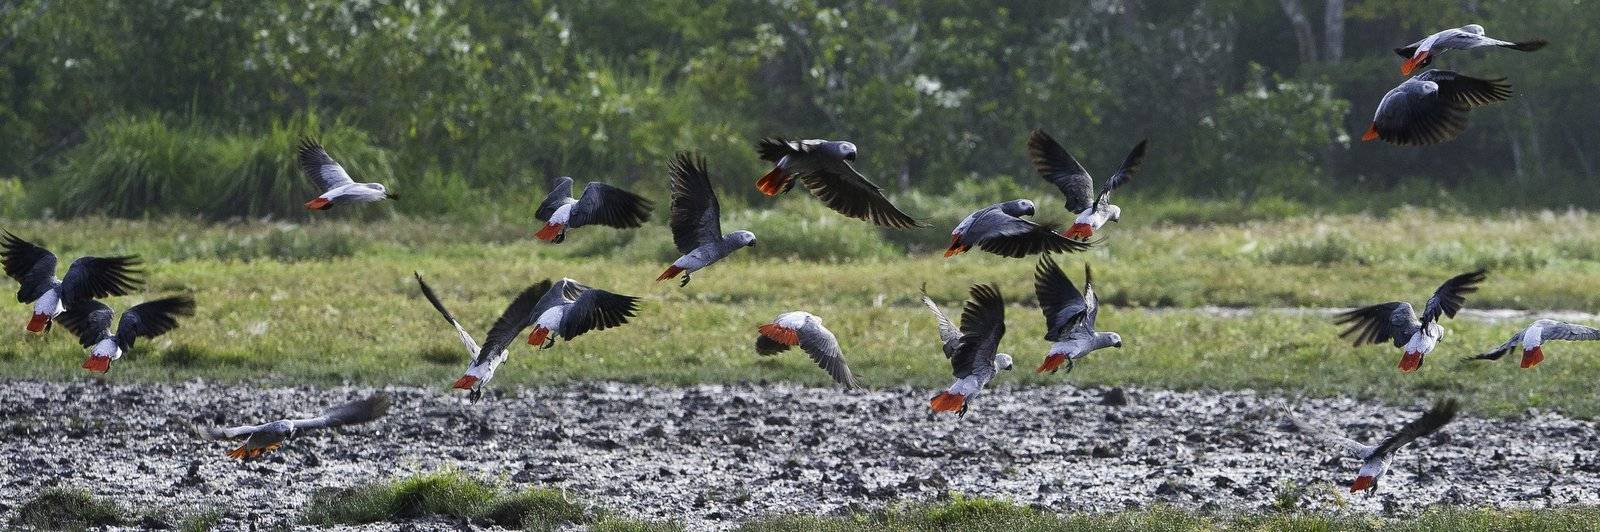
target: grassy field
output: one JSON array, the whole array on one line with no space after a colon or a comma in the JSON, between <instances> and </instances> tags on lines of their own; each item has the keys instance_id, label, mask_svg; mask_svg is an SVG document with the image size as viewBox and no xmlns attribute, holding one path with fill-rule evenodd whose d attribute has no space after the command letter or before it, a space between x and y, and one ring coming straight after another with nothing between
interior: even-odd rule
<instances>
[{"instance_id":1,"label":"grassy field","mask_svg":"<svg viewBox=\"0 0 1600 532\"><path fill-rule=\"evenodd\" d=\"M190 292L199 300L199 315L115 364L108 378L148 380L208 378L276 383L396 383L445 387L464 369L465 355L452 333L420 296L410 273L421 270L473 334L480 335L516 291L542 278L571 277L597 287L646 297L640 315L625 327L587 335L540 353L520 342L493 385L505 386L600 379L669 384L769 380L825 385L828 380L800 354L761 360L751 350L756 326L783 311L801 309L823 316L840 339L851 366L867 387L947 385L950 369L938 352L932 318L916 302L921 283L954 314L970 282L998 282L1011 304L1004 350L1017 356L1019 371L1002 377L1003 385L1075 384L1269 389L1414 401L1419 394L1461 393L1478 412L1510 415L1532 405L1586 417L1600 416L1600 399L1591 389L1600 368L1600 345L1555 344L1543 366L1521 371L1512 360L1463 368L1456 359L1497 344L1524 321L1448 320L1449 336L1419 374L1401 375L1393 347L1351 348L1325 314L1270 311L1278 307L1346 307L1402 298L1419 303L1445 277L1480 266L1491 268L1490 281L1468 302L1468 308L1591 310L1600 303L1600 217L1571 213L1475 218L1401 209L1383 217L1337 216L1221 224L1189 220L1111 226L1107 244L1089 253L1058 258L1077 281L1084 259L1093 263L1104 302L1100 328L1122 333L1127 347L1093 354L1070 375L1032 375L1048 345L1032 291L1032 262L971 253L948 260L939 257L949 226L888 236L793 201L774 211L733 213L725 228L753 227L762 244L698 275L686 289L652 280L674 256L664 226L625 233L602 228L578 230L561 247L534 242L524 221L492 220L470 225L403 219L372 223L351 220L302 225L260 223L209 225L183 220L2 221L0 227L49 246L67 261L79 254L139 253L147 262L147 292L110 301L118 309L165 293ZM61 329L39 338L22 332L28 309L12 303L0 327L0 375L16 378L80 379L83 352ZM1219 315L1210 306L1260 308L1259 312Z\"/></svg>"},{"instance_id":2,"label":"grassy field","mask_svg":"<svg viewBox=\"0 0 1600 532\"><path fill-rule=\"evenodd\" d=\"M1368 515L1313 515L1285 508L1273 512L1200 514L1159 506L1145 509L1098 514L1060 514L999 500L969 498L954 494L942 501L895 504L880 510L855 512L833 516L783 515L747 520L736 528L743 532L824 532L957 530L1080 531L1325 531L1512 531L1595 530L1600 510L1582 507L1535 510L1504 510L1437 507L1409 517L1385 518ZM557 530L580 526L593 531L673 532L686 529L682 522L633 520L589 501L581 494L543 488L508 491L491 482L448 470L316 493L299 521L312 526L354 525L438 516L469 521L475 524L525 530ZM47 529L73 529L138 523L141 515L173 515L170 510L126 508L82 491L55 487L23 505L12 524ZM219 522L221 511L215 509L184 512L179 530L208 530Z\"/></svg>"}]
</instances>

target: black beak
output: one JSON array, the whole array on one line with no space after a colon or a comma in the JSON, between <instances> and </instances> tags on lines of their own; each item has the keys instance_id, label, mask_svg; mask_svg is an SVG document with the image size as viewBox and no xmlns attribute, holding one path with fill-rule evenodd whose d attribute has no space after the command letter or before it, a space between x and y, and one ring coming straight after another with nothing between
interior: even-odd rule
<instances>
[{"instance_id":1,"label":"black beak","mask_svg":"<svg viewBox=\"0 0 1600 532\"><path fill-rule=\"evenodd\" d=\"M1123 343L1119 341L1114 344L1114 347L1118 348L1122 348L1123 347Z\"/></svg>"},{"instance_id":2,"label":"black beak","mask_svg":"<svg viewBox=\"0 0 1600 532\"><path fill-rule=\"evenodd\" d=\"M393 200L397 201L400 200L400 195L386 192L385 195L386 199Z\"/></svg>"}]
</instances>

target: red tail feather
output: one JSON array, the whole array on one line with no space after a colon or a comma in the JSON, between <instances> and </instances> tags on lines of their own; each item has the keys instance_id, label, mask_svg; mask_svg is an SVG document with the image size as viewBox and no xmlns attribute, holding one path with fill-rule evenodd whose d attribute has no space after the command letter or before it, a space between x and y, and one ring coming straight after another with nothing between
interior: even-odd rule
<instances>
[{"instance_id":1,"label":"red tail feather","mask_svg":"<svg viewBox=\"0 0 1600 532\"><path fill-rule=\"evenodd\" d=\"M533 235L540 240L547 241L552 241L561 234L563 228L563 224L548 223L541 229Z\"/></svg>"},{"instance_id":2,"label":"red tail feather","mask_svg":"<svg viewBox=\"0 0 1600 532\"><path fill-rule=\"evenodd\" d=\"M99 373L104 373L108 372L112 360L108 357L91 356L83 363L82 367L92 372Z\"/></svg>"},{"instance_id":3,"label":"red tail feather","mask_svg":"<svg viewBox=\"0 0 1600 532\"><path fill-rule=\"evenodd\" d=\"M477 383L480 379L478 377L470 375L465 375L454 382L453 387L455 389L471 390Z\"/></svg>"},{"instance_id":4,"label":"red tail feather","mask_svg":"<svg viewBox=\"0 0 1600 532\"><path fill-rule=\"evenodd\" d=\"M305 205L308 209L315 210L326 210L331 202L329 199L318 197L306 203Z\"/></svg>"},{"instance_id":5,"label":"red tail feather","mask_svg":"<svg viewBox=\"0 0 1600 532\"><path fill-rule=\"evenodd\" d=\"M759 179L756 184L757 188L766 196L774 196L782 192L783 187L787 184L788 179L782 168L775 167Z\"/></svg>"},{"instance_id":6,"label":"red tail feather","mask_svg":"<svg viewBox=\"0 0 1600 532\"><path fill-rule=\"evenodd\" d=\"M944 391L930 401L930 406L934 411L943 412L954 412L959 411L965 400L965 395L953 394Z\"/></svg>"},{"instance_id":7,"label":"red tail feather","mask_svg":"<svg viewBox=\"0 0 1600 532\"><path fill-rule=\"evenodd\" d=\"M656 280L656 283L676 276L680 273L684 271L684 269L675 265L673 265L664 271Z\"/></svg>"}]
</instances>

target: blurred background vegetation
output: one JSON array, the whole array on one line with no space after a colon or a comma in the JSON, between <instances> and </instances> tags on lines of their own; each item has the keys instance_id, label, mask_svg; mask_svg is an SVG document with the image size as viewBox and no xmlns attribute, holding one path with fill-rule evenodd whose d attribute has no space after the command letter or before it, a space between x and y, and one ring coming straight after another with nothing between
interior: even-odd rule
<instances>
[{"instance_id":1,"label":"blurred background vegetation","mask_svg":"<svg viewBox=\"0 0 1600 532\"><path fill-rule=\"evenodd\" d=\"M962 208L1044 190L1027 163L1023 142L1032 127L1048 128L1096 174L1105 175L1142 136L1152 138L1151 156L1130 195L1175 220L1264 204L1271 212L1382 212L1404 203L1464 210L1600 206L1596 186L1600 72L1600 6L1588 1L1434 0L1118 0L969 2L956 0L739 0L143 1L0 0L0 187L0 217L163 216L303 218L311 190L292 162L292 145L301 134L319 136L360 180L385 181L406 198L389 206L341 210L338 217L416 216L468 220L527 220L551 176L613 181L665 200L664 160L680 148L704 151L728 204L753 204L760 167L751 146L762 135L850 139L862 146L860 169L928 215L945 216L935 201L959 196ZM1548 38L1554 43L1541 52L1454 52L1435 65L1480 77L1509 76L1518 91L1513 101L1474 112L1473 125L1458 141L1413 149L1356 141L1383 93L1402 79L1392 48L1437 30L1476 22L1505 39Z\"/></svg>"}]
</instances>

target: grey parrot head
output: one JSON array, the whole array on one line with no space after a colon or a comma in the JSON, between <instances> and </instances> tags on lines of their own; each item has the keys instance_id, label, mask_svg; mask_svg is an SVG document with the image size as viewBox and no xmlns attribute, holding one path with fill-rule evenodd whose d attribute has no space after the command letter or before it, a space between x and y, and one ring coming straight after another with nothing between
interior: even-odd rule
<instances>
[{"instance_id":1,"label":"grey parrot head","mask_svg":"<svg viewBox=\"0 0 1600 532\"><path fill-rule=\"evenodd\" d=\"M1009 215L1016 217L1027 215L1034 215L1036 212L1035 204L1030 200L1026 199L1019 199L1002 203L1000 207L1001 211Z\"/></svg>"},{"instance_id":2,"label":"grey parrot head","mask_svg":"<svg viewBox=\"0 0 1600 532\"><path fill-rule=\"evenodd\" d=\"M752 232L745 230L731 232L725 239L727 242L736 247L743 247L754 246L756 243L756 237Z\"/></svg>"},{"instance_id":3,"label":"grey parrot head","mask_svg":"<svg viewBox=\"0 0 1600 532\"><path fill-rule=\"evenodd\" d=\"M857 148L853 143L846 141L830 142L826 149L827 149L831 155L835 156L847 161L855 161L857 157Z\"/></svg>"},{"instance_id":4,"label":"grey parrot head","mask_svg":"<svg viewBox=\"0 0 1600 532\"><path fill-rule=\"evenodd\" d=\"M1485 32L1484 28L1480 25L1476 24L1469 24L1460 28L1462 31L1478 35L1483 35Z\"/></svg>"},{"instance_id":5,"label":"grey parrot head","mask_svg":"<svg viewBox=\"0 0 1600 532\"><path fill-rule=\"evenodd\" d=\"M995 359L995 365L997 369L1004 370L1012 370L1014 366L1013 356L1005 353L997 353Z\"/></svg>"}]
</instances>

